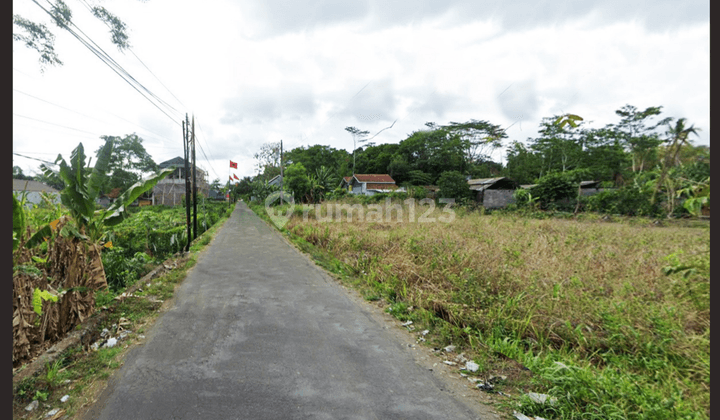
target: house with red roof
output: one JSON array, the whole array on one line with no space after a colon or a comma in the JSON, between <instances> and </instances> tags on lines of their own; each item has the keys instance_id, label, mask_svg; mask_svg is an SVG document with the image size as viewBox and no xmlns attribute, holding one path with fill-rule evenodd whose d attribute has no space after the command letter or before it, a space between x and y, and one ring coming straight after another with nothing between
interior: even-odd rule
<instances>
[{"instance_id":1,"label":"house with red roof","mask_svg":"<svg viewBox=\"0 0 720 420\"><path fill-rule=\"evenodd\" d=\"M355 174L351 177L345 177L340 185L348 188L349 192L354 194L373 195L377 193L385 193L397 191L404 191L404 189L399 189L394 180L387 174Z\"/></svg>"}]
</instances>

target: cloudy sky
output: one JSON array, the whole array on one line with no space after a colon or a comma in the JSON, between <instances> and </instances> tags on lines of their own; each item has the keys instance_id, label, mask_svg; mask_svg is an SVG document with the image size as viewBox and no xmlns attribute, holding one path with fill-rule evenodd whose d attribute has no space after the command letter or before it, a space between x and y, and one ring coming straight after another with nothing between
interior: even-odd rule
<instances>
[{"instance_id":1,"label":"cloudy sky","mask_svg":"<svg viewBox=\"0 0 720 420\"><path fill-rule=\"evenodd\" d=\"M541 118L566 113L579 114L594 128L619 121L614 111L627 104L641 108L663 105L663 116L686 119L701 130L694 144L710 144L709 1L578 1L376 0L212 0L203 2L182 0L67 0L76 26L157 98L147 99L71 35L55 26L32 0L13 0L14 13L46 24L56 34L56 50L64 66L40 68L37 53L17 42L13 44L13 163L32 175L43 160L52 162L59 153L67 159L80 141L90 155L102 144L101 135L123 136L136 132L156 163L183 155L181 122L186 113L195 117L198 165L209 171L210 180L255 175L254 155L264 143L282 140L286 149L319 144L352 150L352 137L343 129L349 125L375 133L396 123L373 139L375 143L397 143L430 121L440 124L482 119L508 128L509 141L535 137ZM108 28L91 16L87 5L100 4L124 20L129 29L131 51L120 52L109 42ZM239 169L230 171L228 159L239 163ZM499 149L492 157L502 161L504 152Z\"/></svg>"}]
</instances>

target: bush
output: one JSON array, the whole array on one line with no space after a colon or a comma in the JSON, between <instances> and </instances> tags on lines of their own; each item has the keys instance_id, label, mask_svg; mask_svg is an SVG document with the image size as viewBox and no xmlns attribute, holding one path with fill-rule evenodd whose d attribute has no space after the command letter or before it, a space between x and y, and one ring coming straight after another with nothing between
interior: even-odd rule
<instances>
[{"instance_id":1,"label":"bush","mask_svg":"<svg viewBox=\"0 0 720 420\"><path fill-rule=\"evenodd\" d=\"M642 190L634 186L630 186L612 190L602 191L594 195L587 197L583 197L582 200L585 204L588 211L593 211L602 213L628 215L629 216L661 216L663 213L659 204L650 205L651 192Z\"/></svg>"},{"instance_id":2,"label":"bush","mask_svg":"<svg viewBox=\"0 0 720 420\"><path fill-rule=\"evenodd\" d=\"M466 177L458 171L445 171L440 176L437 183L440 190L439 193L439 197L444 198L453 198L459 203L465 202L471 198L472 192L469 187Z\"/></svg>"},{"instance_id":3,"label":"bush","mask_svg":"<svg viewBox=\"0 0 720 420\"><path fill-rule=\"evenodd\" d=\"M537 185L528 191L531 195L537 198L542 208L549 208L550 204L565 199L570 199L577 196L577 185L569 179L569 177L562 173L550 173L539 179Z\"/></svg>"},{"instance_id":4,"label":"bush","mask_svg":"<svg viewBox=\"0 0 720 420\"><path fill-rule=\"evenodd\" d=\"M348 191L347 189L338 187L329 193L327 194L326 198L329 199L339 199L344 197L348 195Z\"/></svg>"},{"instance_id":5,"label":"bush","mask_svg":"<svg viewBox=\"0 0 720 420\"><path fill-rule=\"evenodd\" d=\"M428 193L426 189L424 187L418 186L411 186L408 188L408 192L409 196L417 200L421 200L427 198Z\"/></svg>"},{"instance_id":6,"label":"bush","mask_svg":"<svg viewBox=\"0 0 720 420\"><path fill-rule=\"evenodd\" d=\"M108 285L112 290L116 292L132 284L148 272L149 272L152 266L152 258L144 252L137 252L129 259L125 256L126 251L123 247L115 247L102 253L102 259Z\"/></svg>"}]
</instances>

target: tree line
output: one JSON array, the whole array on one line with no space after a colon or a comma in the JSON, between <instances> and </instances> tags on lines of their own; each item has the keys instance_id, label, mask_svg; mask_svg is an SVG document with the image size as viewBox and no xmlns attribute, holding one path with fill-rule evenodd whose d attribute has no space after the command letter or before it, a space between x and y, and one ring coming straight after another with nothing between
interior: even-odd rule
<instances>
[{"instance_id":1,"label":"tree line","mask_svg":"<svg viewBox=\"0 0 720 420\"><path fill-rule=\"evenodd\" d=\"M528 194L519 194L519 205L535 203L546 208L565 198L575 199L577 195L577 183L582 180L601 181L603 186L614 191L613 195L601 194L604 204L598 198L581 203L595 210L611 210L629 214L655 214L688 211L676 208L680 202L689 198L691 206L709 206L709 146L693 146L693 137L700 131L684 118L662 117L662 106L655 106L641 110L629 104L615 111L618 121L593 129L582 117L570 114L542 118L537 136L504 144L508 137L505 129L486 120L472 120L462 123L452 122L442 125L430 122L396 144L374 144L366 141L368 132L351 126L345 128L358 146L352 152L323 145L301 146L284 153L283 160L286 188L302 201L318 201L339 187L341 179L354 173L389 174L398 185L406 187L464 183L471 178L508 177L521 184L537 184ZM280 142L264 144L255 156L257 164L257 176L244 178L235 189L240 194L249 194L280 173ZM469 199L470 191L465 187L451 188L440 188L454 195L456 199ZM492 152L507 145L505 164L491 160Z\"/></svg>"}]
</instances>

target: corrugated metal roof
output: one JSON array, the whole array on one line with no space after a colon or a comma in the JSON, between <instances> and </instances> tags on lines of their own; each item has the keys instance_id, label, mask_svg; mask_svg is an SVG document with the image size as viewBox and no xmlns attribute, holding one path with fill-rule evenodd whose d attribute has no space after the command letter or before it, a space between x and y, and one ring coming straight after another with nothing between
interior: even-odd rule
<instances>
[{"instance_id":1,"label":"corrugated metal roof","mask_svg":"<svg viewBox=\"0 0 720 420\"><path fill-rule=\"evenodd\" d=\"M13 191L43 192L58 193L59 191L43 183L37 181L29 180L25 180L13 179Z\"/></svg>"},{"instance_id":2,"label":"corrugated metal roof","mask_svg":"<svg viewBox=\"0 0 720 420\"><path fill-rule=\"evenodd\" d=\"M597 188L601 182L602 181L581 181L580 183L580 187L583 188L583 187L588 188Z\"/></svg>"},{"instance_id":3,"label":"corrugated metal roof","mask_svg":"<svg viewBox=\"0 0 720 420\"><path fill-rule=\"evenodd\" d=\"M469 185L486 184L493 184L503 179L505 179L505 177L496 177L494 178L487 178L475 179L471 179L467 181Z\"/></svg>"},{"instance_id":4,"label":"corrugated metal roof","mask_svg":"<svg viewBox=\"0 0 720 420\"><path fill-rule=\"evenodd\" d=\"M470 190L475 191L483 191L488 188L500 181L505 180L512 182L514 182L505 177L498 177L494 178L471 179L467 181L470 187Z\"/></svg>"},{"instance_id":5,"label":"corrugated metal roof","mask_svg":"<svg viewBox=\"0 0 720 420\"><path fill-rule=\"evenodd\" d=\"M158 164L158 167L162 169L169 167L184 166L185 162L183 158L178 156L174 158Z\"/></svg>"}]
</instances>

